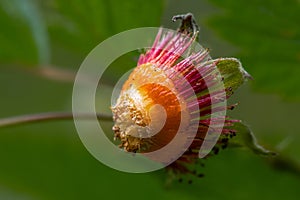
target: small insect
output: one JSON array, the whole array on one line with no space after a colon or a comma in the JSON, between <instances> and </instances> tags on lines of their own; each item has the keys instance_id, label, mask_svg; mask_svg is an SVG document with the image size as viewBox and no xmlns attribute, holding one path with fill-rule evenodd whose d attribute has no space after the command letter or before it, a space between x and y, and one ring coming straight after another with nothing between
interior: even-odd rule
<instances>
[{"instance_id":1,"label":"small insect","mask_svg":"<svg viewBox=\"0 0 300 200\"><path fill-rule=\"evenodd\" d=\"M179 130L184 132L182 139L190 144L189 148L183 152L181 156L168 167L177 173L193 173L186 164L195 163L198 158L199 151L210 126L214 125L224 135L218 140L217 145L226 146L228 140L226 136L235 131L231 128L235 122L240 121L230 119L224 115L224 127L218 128L218 120L213 116L213 112L225 113L224 110L233 108L225 106L218 106L233 94L231 93L250 76L242 67L240 62L234 58L226 58L212 59L207 49L201 48L196 51L192 47L198 35L199 29L192 14L189 13L184 15L177 15L173 17L173 21L179 20L183 21L177 32L165 31L161 28L154 42L152 47L140 56L136 67L122 87L122 90L116 104L112 106L112 110L114 118L114 124L113 129L115 133L115 139L120 140L120 147L129 152L133 152L146 153L155 151L162 148L167 145L172 141ZM196 135L190 142L188 135L196 130ZM223 90L218 87L218 84L222 84ZM172 157L172 151L170 151L168 156ZM227 81L232 78L236 81ZM215 106L215 110L211 109Z\"/></svg>"}]
</instances>

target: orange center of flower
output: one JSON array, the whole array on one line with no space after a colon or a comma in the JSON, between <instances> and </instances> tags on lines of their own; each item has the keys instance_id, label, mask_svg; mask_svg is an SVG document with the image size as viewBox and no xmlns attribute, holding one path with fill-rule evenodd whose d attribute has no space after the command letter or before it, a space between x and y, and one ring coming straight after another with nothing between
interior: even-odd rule
<instances>
[{"instance_id":1,"label":"orange center of flower","mask_svg":"<svg viewBox=\"0 0 300 200\"><path fill-rule=\"evenodd\" d=\"M112 109L114 114L115 122L114 131L115 129L115 136L121 140L121 147L128 151L133 151L150 152L161 148L169 143L174 138L180 127L188 126L189 120L189 115L186 109L185 103L179 98L172 81L167 78L163 71L151 64L143 64L145 65L138 66L132 73L124 85L117 104ZM148 134L152 137L147 137Z\"/></svg>"}]
</instances>

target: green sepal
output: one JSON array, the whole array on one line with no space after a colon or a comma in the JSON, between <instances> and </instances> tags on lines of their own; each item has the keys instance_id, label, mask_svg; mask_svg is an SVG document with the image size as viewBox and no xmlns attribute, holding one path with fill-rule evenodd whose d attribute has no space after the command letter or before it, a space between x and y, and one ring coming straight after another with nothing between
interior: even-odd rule
<instances>
[{"instance_id":1,"label":"green sepal","mask_svg":"<svg viewBox=\"0 0 300 200\"><path fill-rule=\"evenodd\" d=\"M255 136L251 130L248 126L240 122L238 122L233 125L235 126L231 127L237 131L236 136L229 140L229 147L246 147L256 154L266 156L274 156L278 154L276 153L266 149L257 143L257 140Z\"/></svg>"},{"instance_id":2,"label":"green sepal","mask_svg":"<svg viewBox=\"0 0 300 200\"><path fill-rule=\"evenodd\" d=\"M215 59L216 65L222 77L224 84L224 86L228 95L231 95L233 91L234 91L240 86L248 79L252 79L251 75L244 70L241 63L238 59L234 58L218 58L220 59Z\"/></svg>"}]
</instances>

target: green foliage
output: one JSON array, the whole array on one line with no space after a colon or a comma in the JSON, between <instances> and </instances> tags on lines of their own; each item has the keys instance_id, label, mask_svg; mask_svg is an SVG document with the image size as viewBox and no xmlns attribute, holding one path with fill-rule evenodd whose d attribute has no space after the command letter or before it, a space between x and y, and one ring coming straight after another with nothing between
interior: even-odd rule
<instances>
[{"instance_id":1,"label":"green foliage","mask_svg":"<svg viewBox=\"0 0 300 200\"><path fill-rule=\"evenodd\" d=\"M84 56L103 40L122 31L134 28L146 26L159 26L160 22L160 17L163 6L162 2L158 0L141 2L137 0L131 1L123 1L115 0L111 1L101 0L93 0L87 1L83 0L65 1L55 0L57 1L47 1L42 7L45 13L52 42L56 46L53 48L65 48L69 51L76 53L80 56Z\"/></svg>"},{"instance_id":2,"label":"green foliage","mask_svg":"<svg viewBox=\"0 0 300 200\"><path fill-rule=\"evenodd\" d=\"M290 0L286 1L280 0L270 0L262 1L258 0L250 1L243 0L239 1L231 0L220 1L216 0L209 0L221 8L223 12L215 17L210 18L209 23L219 34L224 39L229 41L240 49L238 57L249 72L255 79L254 85L257 90L279 93L292 99L300 99L299 81L300 67L299 68L300 58L299 54L300 44L300 29L299 25L300 17L300 5L298 0Z\"/></svg>"},{"instance_id":3,"label":"green foliage","mask_svg":"<svg viewBox=\"0 0 300 200\"><path fill-rule=\"evenodd\" d=\"M24 1L19 2L16 0L8 1L10 0L4 0L0 2L0 22L1 26L0 39L1 48L0 49L0 63L16 63L26 65L33 64L37 64L39 55L38 54L37 44L34 37L34 28L31 24L32 20L27 17L30 11L34 18L39 16L36 16L36 8L30 4L28 4ZM22 9L24 5L30 9Z\"/></svg>"},{"instance_id":4,"label":"green foliage","mask_svg":"<svg viewBox=\"0 0 300 200\"><path fill-rule=\"evenodd\" d=\"M0 4L0 21L3 28L0 34L1 50L0 58L1 62L31 65L36 64L44 65L51 64L72 68L77 68L88 53L103 40L115 34L129 29L147 26L160 26L160 19L163 7L163 1L158 0L141 2L137 0L127 1L114 0L110 1L102 0L76 0L72 1L60 0L49 1L19 0L3 0ZM134 59L128 56L125 60L133 66L135 65ZM115 71L116 71L123 66L116 66Z\"/></svg>"}]
</instances>

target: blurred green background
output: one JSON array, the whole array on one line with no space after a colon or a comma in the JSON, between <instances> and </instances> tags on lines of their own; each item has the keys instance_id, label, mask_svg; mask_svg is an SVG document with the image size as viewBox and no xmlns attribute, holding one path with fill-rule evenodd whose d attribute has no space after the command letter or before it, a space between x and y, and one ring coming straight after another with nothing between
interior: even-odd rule
<instances>
[{"instance_id":1,"label":"blurred green background","mask_svg":"<svg viewBox=\"0 0 300 200\"><path fill-rule=\"evenodd\" d=\"M229 115L241 119L251 127L261 144L279 153L285 164L275 164L269 159L260 157L247 150L237 149L223 150L220 155L208 159L200 170L205 174L205 178L197 179L185 176L182 183L174 182L166 187L167 176L164 170L145 174L129 174L116 171L105 166L91 156L80 141L72 121L47 122L0 129L0 199L9 200L71 199L263 199L299 199L300 193L300 145L299 124L300 102L300 26L300 0L222 0L164 0L141 1L135 0L71 0L0 0L0 94L0 118L24 114L52 111L71 111L72 82L74 74L87 54L99 43L110 36L132 28L153 26L157 27L162 26L175 29L178 25L170 20L173 15L192 12L201 28L200 41L203 46L210 48L212 57L226 57L233 56L239 58L248 72L254 77L254 81L249 82L236 93L231 101L240 103L238 107ZM111 65L103 81L108 85L113 85L123 73L135 66L138 54L134 53L123 56ZM99 106L105 112L109 112L110 96L110 86L99 93ZM187 184L188 179L193 179L193 184ZM110 128L111 123L105 125Z\"/></svg>"}]
</instances>

